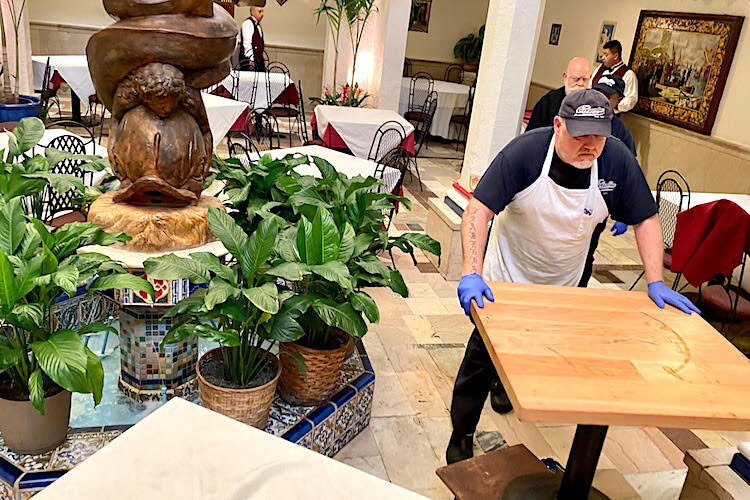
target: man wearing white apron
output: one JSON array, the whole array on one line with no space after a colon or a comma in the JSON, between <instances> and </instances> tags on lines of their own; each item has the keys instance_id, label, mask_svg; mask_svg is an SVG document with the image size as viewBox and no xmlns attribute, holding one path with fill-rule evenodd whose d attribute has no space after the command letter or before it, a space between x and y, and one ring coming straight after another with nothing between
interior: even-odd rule
<instances>
[{"instance_id":1,"label":"man wearing white apron","mask_svg":"<svg viewBox=\"0 0 750 500\"><path fill-rule=\"evenodd\" d=\"M607 98L596 90L580 90L565 97L552 127L540 128L517 137L500 152L484 175L474 192L462 219L463 276L458 287L459 301L468 316L472 300L481 308L486 300L495 300L485 281L517 282L577 287L583 273L587 253L594 228L609 216L633 227L648 282L649 295L660 309L668 303L687 313L698 310L688 299L664 285L662 275L663 241L656 206L649 187L635 158L621 141L610 138L612 112ZM453 431L446 454L448 464L473 456L472 440L487 395L492 391L491 403L494 410L503 413L513 410L476 328L470 338L456 379L451 408ZM488 241L488 223L494 219Z\"/></svg>"}]
</instances>

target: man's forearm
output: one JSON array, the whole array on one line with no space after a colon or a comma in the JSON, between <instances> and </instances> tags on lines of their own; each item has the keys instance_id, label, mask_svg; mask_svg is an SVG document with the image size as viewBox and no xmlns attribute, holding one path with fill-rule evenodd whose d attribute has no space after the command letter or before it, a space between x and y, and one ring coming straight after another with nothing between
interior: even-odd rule
<instances>
[{"instance_id":1,"label":"man's forearm","mask_svg":"<svg viewBox=\"0 0 750 500\"><path fill-rule=\"evenodd\" d=\"M483 266L484 252L488 236L488 223L493 214L485 206L473 199L469 203L462 219L461 232L463 258L462 267L462 275L474 273L481 274Z\"/></svg>"},{"instance_id":2,"label":"man's forearm","mask_svg":"<svg viewBox=\"0 0 750 500\"><path fill-rule=\"evenodd\" d=\"M663 281L663 263L664 247L662 231L658 215L655 215L634 226L635 235L638 248L643 264L647 282Z\"/></svg>"}]
</instances>

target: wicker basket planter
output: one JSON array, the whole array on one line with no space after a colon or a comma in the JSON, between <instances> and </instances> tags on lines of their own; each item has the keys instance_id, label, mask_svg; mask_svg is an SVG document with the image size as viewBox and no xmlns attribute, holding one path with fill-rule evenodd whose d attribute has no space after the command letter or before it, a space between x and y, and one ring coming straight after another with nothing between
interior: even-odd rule
<instances>
[{"instance_id":1,"label":"wicker basket planter","mask_svg":"<svg viewBox=\"0 0 750 500\"><path fill-rule=\"evenodd\" d=\"M280 344L279 351L279 357L281 365L281 377L279 387L279 392L283 400L296 405L305 406L318 405L330 397L335 389L335 385L341 371L341 366L346 358L346 353L351 341L348 335L342 333L338 335L341 341L340 347L326 350L309 348L293 342L285 342ZM304 374L299 371L292 353L297 352L304 361L306 369Z\"/></svg>"},{"instance_id":2,"label":"wicker basket planter","mask_svg":"<svg viewBox=\"0 0 750 500\"><path fill-rule=\"evenodd\" d=\"M209 362L222 362L221 349L215 348L202 355L197 364L197 375L199 387L201 406L205 407L229 417L257 428L263 429L266 425L281 371L278 359L270 353L267 354L276 372L275 376L270 382L258 387L247 389L235 389L220 387L207 381L200 370Z\"/></svg>"}]
</instances>

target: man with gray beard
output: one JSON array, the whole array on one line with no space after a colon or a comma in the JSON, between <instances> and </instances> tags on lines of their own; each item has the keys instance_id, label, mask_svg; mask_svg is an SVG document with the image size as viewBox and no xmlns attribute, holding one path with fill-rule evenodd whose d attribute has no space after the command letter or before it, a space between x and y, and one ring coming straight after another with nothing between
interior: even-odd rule
<instances>
[{"instance_id":1,"label":"man with gray beard","mask_svg":"<svg viewBox=\"0 0 750 500\"><path fill-rule=\"evenodd\" d=\"M548 93L539 100L533 109L526 131L542 127L552 126L554 118L557 114L564 97L574 91L590 88L590 83L592 71L591 66L588 60L582 57L576 57L570 60L566 69L562 76L563 86Z\"/></svg>"}]
</instances>

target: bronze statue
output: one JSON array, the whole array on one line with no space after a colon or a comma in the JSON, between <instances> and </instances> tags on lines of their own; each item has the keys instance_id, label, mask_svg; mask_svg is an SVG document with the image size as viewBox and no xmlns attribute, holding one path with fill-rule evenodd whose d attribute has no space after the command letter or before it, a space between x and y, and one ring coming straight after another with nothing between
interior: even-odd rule
<instances>
[{"instance_id":1,"label":"bronze statue","mask_svg":"<svg viewBox=\"0 0 750 500\"><path fill-rule=\"evenodd\" d=\"M121 189L114 195L114 201L140 205L174 207L185 206L198 201L212 156L212 138L205 109L198 89L220 82L230 71L230 59L235 46L238 26L229 14L210 0L104 0L104 8L118 22L92 35L87 47L88 63L97 94L117 122L110 132L109 155L112 168L121 181Z\"/></svg>"}]
</instances>

